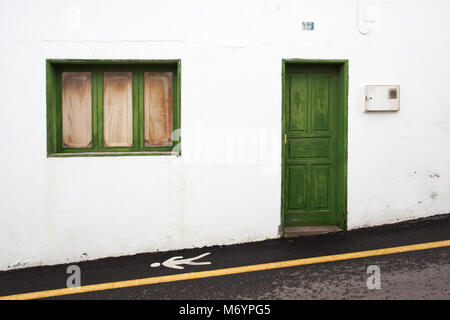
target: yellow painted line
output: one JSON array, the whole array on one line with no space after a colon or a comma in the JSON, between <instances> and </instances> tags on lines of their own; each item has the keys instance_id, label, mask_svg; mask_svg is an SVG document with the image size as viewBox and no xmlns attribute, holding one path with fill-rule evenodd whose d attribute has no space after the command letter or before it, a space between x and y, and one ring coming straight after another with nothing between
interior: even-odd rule
<instances>
[{"instance_id":1,"label":"yellow painted line","mask_svg":"<svg viewBox=\"0 0 450 320\"><path fill-rule=\"evenodd\" d=\"M0 297L0 300L23 300L43 298L74 294L138 286L163 283L228 275L250 272L297 266L336 261L384 255L450 246L450 240L440 241L388 248L364 251L340 254L300 259L236 267L196 272L178 274L165 276L153 277L123 281L105 283L89 285L72 288L65 288L27 293L4 296Z\"/></svg>"}]
</instances>

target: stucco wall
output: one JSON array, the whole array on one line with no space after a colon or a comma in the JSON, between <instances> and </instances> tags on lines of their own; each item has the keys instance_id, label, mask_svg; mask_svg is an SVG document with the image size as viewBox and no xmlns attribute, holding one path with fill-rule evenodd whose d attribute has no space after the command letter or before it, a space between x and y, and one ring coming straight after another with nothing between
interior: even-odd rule
<instances>
[{"instance_id":1,"label":"stucco wall","mask_svg":"<svg viewBox=\"0 0 450 320\"><path fill-rule=\"evenodd\" d=\"M327 59L349 59L348 166L348 227L352 229L450 212L450 38L449 1L361 1L360 11L371 21L371 31L365 36L357 30L356 0L287 1L99 1L0 1L0 84L1 88L0 129L1 156L0 175L0 270L152 251L259 240L277 237L280 219L281 167L281 68L283 58ZM46 58L119 59L181 59L182 157L162 156L75 158L46 158L46 105L45 62ZM399 84L401 88L401 111L397 113L363 113L363 87L368 84ZM301 21L315 21L315 31L302 31ZM367 25L361 22L360 29L365 33Z\"/></svg>"}]
</instances>

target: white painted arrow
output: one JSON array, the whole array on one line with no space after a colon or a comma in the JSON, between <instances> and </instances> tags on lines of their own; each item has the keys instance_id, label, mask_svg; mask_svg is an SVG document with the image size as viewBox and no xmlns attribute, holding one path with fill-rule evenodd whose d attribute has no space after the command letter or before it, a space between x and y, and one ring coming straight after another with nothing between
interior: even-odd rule
<instances>
[{"instance_id":1,"label":"white painted arrow","mask_svg":"<svg viewBox=\"0 0 450 320\"><path fill-rule=\"evenodd\" d=\"M196 262L193 260L197 260L202 258L210 254L211 253L207 252L196 257L183 259L183 256L177 256L170 258L162 263L163 266L175 269L183 269L185 268L181 265L183 264L188 265L207 265L212 263L210 262ZM151 267L159 267L161 264L157 262L151 264Z\"/></svg>"}]
</instances>

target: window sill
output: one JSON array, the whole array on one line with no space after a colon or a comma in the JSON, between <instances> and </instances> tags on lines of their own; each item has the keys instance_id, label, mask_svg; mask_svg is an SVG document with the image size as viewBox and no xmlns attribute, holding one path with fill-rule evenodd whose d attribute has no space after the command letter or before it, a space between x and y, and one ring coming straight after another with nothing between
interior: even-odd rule
<instances>
[{"instance_id":1,"label":"window sill","mask_svg":"<svg viewBox=\"0 0 450 320\"><path fill-rule=\"evenodd\" d=\"M115 156L180 156L179 152L173 151L138 151L134 152L90 152L68 153L60 153L48 154L46 158L72 157L92 157Z\"/></svg>"}]
</instances>

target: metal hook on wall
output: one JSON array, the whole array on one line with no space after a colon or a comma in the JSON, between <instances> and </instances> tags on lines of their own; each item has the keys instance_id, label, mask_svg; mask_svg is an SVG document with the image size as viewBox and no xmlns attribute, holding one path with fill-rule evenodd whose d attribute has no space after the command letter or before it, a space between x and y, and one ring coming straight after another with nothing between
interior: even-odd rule
<instances>
[{"instance_id":1,"label":"metal hook on wall","mask_svg":"<svg viewBox=\"0 0 450 320\"><path fill-rule=\"evenodd\" d=\"M364 19L365 30L361 25L361 20L364 20L362 19L360 17L360 0L356 0L356 20L357 28L360 34L367 35L371 30L371 25L366 22L369 21L364 18Z\"/></svg>"}]
</instances>

